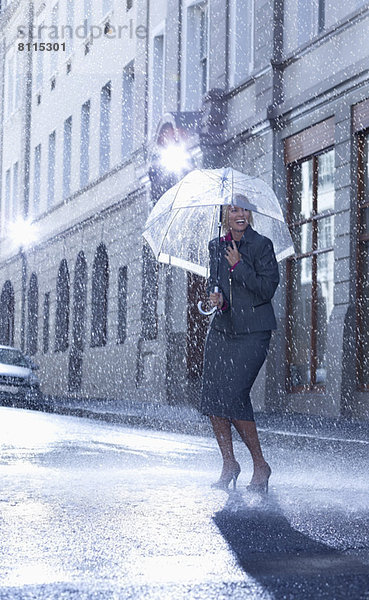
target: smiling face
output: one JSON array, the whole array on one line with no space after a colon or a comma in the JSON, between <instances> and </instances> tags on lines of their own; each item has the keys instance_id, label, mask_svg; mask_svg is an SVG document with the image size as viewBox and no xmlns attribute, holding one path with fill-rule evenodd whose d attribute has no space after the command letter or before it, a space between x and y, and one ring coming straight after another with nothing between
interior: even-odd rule
<instances>
[{"instance_id":1,"label":"smiling face","mask_svg":"<svg viewBox=\"0 0 369 600\"><path fill-rule=\"evenodd\" d=\"M235 233L243 233L246 229L249 223L250 211L240 207L234 206L230 206L228 213L228 222L230 230Z\"/></svg>"}]
</instances>

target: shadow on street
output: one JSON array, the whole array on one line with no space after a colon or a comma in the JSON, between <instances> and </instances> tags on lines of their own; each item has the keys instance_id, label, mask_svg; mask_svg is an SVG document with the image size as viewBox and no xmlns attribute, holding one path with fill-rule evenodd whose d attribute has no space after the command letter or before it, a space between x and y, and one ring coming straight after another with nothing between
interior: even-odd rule
<instances>
[{"instance_id":1,"label":"shadow on street","mask_svg":"<svg viewBox=\"0 0 369 600\"><path fill-rule=\"evenodd\" d=\"M253 577L276 600L316 598L339 599L343 598L368 599L369 578L368 566L355 557L349 556L294 529L282 512L275 497L271 494L267 500L235 491L230 493L224 508L214 515L213 519L220 532L237 558L239 564L248 576Z\"/></svg>"}]
</instances>

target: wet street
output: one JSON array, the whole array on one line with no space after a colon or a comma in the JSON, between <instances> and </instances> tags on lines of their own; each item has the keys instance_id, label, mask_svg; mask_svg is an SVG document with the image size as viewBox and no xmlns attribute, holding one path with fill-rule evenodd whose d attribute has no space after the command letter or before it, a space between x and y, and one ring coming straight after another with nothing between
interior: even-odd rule
<instances>
[{"instance_id":1,"label":"wet street","mask_svg":"<svg viewBox=\"0 0 369 600\"><path fill-rule=\"evenodd\" d=\"M270 432L261 432L265 455L273 470L268 501L261 500L245 490L251 475L251 462L244 446L236 440L236 454L242 468L237 492L227 493L209 488L220 472L219 454L213 438L135 429L83 419L0 407L1 475L0 506L0 599L161 599L307 599L369 599L369 506L368 483L369 443L291 436Z\"/></svg>"}]
</instances>

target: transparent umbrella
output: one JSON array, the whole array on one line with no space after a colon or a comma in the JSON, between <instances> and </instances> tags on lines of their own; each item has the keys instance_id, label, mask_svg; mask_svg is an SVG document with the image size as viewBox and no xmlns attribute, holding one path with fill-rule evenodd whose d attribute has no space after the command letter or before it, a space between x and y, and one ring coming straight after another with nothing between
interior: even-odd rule
<instances>
[{"instance_id":1,"label":"transparent umbrella","mask_svg":"<svg viewBox=\"0 0 369 600\"><path fill-rule=\"evenodd\" d=\"M143 235L151 247L158 261L180 267L208 278L209 274L209 259L208 244L210 240L220 236L222 207L229 205L236 205L253 211L254 227L256 231L272 240L278 262L294 254L292 239L277 198L273 190L261 179L247 175L232 168L228 167L219 169L197 169L192 171L176 184L164 193L151 212L146 222Z\"/></svg>"}]
</instances>

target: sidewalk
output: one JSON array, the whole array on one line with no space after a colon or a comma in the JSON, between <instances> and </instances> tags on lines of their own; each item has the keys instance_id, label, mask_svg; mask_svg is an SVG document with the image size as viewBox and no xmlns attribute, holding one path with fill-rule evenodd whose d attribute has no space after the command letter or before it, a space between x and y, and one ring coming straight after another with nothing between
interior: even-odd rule
<instances>
[{"instance_id":1,"label":"sidewalk","mask_svg":"<svg viewBox=\"0 0 369 600\"><path fill-rule=\"evenodd\" d=\"M89 418L139 427L197 435L212 435L212 430L208 418L203 416L194 407L184 406L160 405L155 403L94 399L82 400L68 397L58 398L45 397L45 411ZM263 435L284 436L290 436L298 438L308 438L336 441L344 441L361 444L369 444L369 424L365 421L353 421L346 419L337 419L293 413L288 414L259 412L254 414L258 429Z\"/></svg>"}]
</instances>

